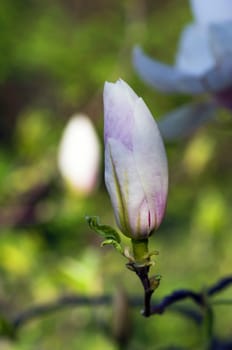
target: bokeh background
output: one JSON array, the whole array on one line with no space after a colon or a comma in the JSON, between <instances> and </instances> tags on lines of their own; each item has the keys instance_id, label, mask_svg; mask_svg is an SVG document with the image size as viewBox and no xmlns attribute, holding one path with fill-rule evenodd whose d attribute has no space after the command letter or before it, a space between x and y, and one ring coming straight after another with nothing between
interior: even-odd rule
<instances>
[{"instance_id":1,"label":"bokeh background","mask_svg":"<svg viewBox=\"0 0 232 350\"><path fill-rule=\"evenodd\" d=\"M142 290L138 278L124 267L126 261L110 247L100 248L101 239L90 230L85 221L85 215L99 215L103 223L114 225L113 213L103 180L103 162L99 163L100 173L98 185L88 196L80 195L66 185L57 167L57 156L62 133L70 117L75 113L85 113L90 117L100 138L103 153L102 137L103 123L102 92L105 80L114 81L120 77L129 83L138 94L143 97L156 119L161 119L164 114L194 98L190 96L176 95L165 95L151 89L140 80L133 68L131 56L133 46L139 42L147 52L168 63L172 63L181 29L192 19L188 2L184 0L126 0L50 0L46 1L30 0L2 0L0 8L0 204L0 317L11 319L21 311L35 304L52 301L61 296L74 294L86 296L119 295L122 288L127 297L142 297ZM231 116L227 110L218 112L216 121L200 129L188 138L166 143L170 173L170 189L166 217L159 230L151 239L151 246L160 251L154 271L161 273L163 278L155 297L159 299L178 288L190 288L198 290L211 284L221 277L231 274L232 265L231 170L232 161L231 156ZM0 350L58 349L98 349L111 350L119 348L117 323L130 325L123 336L128 339L128 349L197 349L201 341L201 330L194 322L171 310L162 315L144 319L140 314L141 305L125 311L126 305L116 297L113 303L103 306L73 306L30 321L20 328L15 341L2 336L0 340ZM222 339L229 339L232 331L232 313L229 305L215 307L215 334ZM231 289L221 293L220 298L230 297ZM118 315L115 309L123 311ZM202 100L203 95L194 100Z\"/></svg>"}]
</instances>

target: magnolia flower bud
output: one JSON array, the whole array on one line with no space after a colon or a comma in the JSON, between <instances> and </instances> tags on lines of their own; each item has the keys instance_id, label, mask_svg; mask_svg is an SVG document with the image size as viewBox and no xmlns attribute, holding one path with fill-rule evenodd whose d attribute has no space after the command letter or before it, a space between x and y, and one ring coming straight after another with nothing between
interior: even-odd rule
<instances>
[{"instance_id":1,"label":"magnolia flower bud","mask_svg":"<svg viewBox=\"0 0 232 350\"><path fill-rule=\"evenodd\" d=\"M58 158L58 164L61 174L71 187L73 189L78 193L87 194L94 190L97 183L100 159L100 147L98 138L93 126L89 118L83 115L76 115L71 118L66 127L63 134L59 149Z\"/></svg>"},{"instance_id":2,"label":"magnolia flower bud","mask_svg":"<svg viewBox=\"0 0 232 350\"><path fill-rule=\"evenodd\" d=\"M202 24L206 24L207 25L211 23L217 23L225 21L230 20L232 19L232 1L230 0L191 0L191 4L192 10L196 20L197 21Z\"/></svg>"},{"instance_id":3,"label":"magnolia flower bud","mask_svg":"<svg viewBox=\"0 0 232 350\"><path fill-rule=\"evenodd\" d=\"M116 221L123 234L133 239L137 240L146 239L153 231L159 227L165 212L168 187L168 171L166 154L161 136L157 126L150 112L142 98L139 98L131 88L122 80L119 80L115 83L105 83L104 92L104 130L105 152L105 178L106 186L110 196L114 211Z\"/></svg>"}]
</instances>

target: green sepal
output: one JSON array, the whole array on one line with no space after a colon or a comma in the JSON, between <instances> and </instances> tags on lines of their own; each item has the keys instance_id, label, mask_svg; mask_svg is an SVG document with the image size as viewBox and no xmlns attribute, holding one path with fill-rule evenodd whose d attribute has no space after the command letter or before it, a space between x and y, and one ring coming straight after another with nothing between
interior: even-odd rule
<instances>
[{"instance_id":1,"label":"green sepal","mask_svg":"<svg viewBox=\"0 0 232 350\"><path fill-rule=\"evenodd\" d=\"M104 240L101 244L101 248L102 247L106 245L113 245L116 250L118 250L121 254L122 252L122 248L120 244L114 240L110 239L106 239L108 240Z\"/></svg>"},{"instance_id":2,"label":"green sepal","mask_svg":"<svg viewBox=\"0 0 232 350\"><path fill-rule=\"evenodd\" d=\"M91 216L86 216L86 220L88 223L90 228L99 234L104 238L104 240L101 244L101 246L108 245L113 245L121 254L123 251L121 245L121 240L120 236L116 230L110 226L106 225L101 225L99 222L99 217L95 216L89 217Z\"/></svg>"},{"instance_id":3,"label":"green sepal","mask_svg":"<svg viewBox=\"0 0 232 350\"><path fill-rule=\"evenodd\" d=\"M162 279L162 276L160 274L156 274L158 275L155 275L151 277L150 277L149 281L150 279L150 285L152 290L154 291L159 287L161 279Z\"/></svg>"}]
</instances>

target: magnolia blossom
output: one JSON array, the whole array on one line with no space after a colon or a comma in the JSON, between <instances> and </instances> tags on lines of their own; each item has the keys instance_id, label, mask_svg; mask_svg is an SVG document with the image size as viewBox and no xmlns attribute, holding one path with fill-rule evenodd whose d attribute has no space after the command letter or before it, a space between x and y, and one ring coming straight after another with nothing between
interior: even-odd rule
<instances>
[{"instance_id":1,"label":"magnolia blossom","mask_svg":"<svg viewBox=\"0 0 232 350\"><path fill-rule=\"evenodd\" d=\"M196 21L204 25L204 24L217 23L225 21L230 20L232 19L232 1L230 0L191 0L191 3L192 11L194 15Z\"/></svg>"},{"instance_id":2,"label":"magnolia blossom","mask_svg":"<svg viewBox=\"0 0 232 350\"><path fill-rule=\"evenodd\" d=\"M133 59L135 68L142 79L152 86L164 92L178 92L194 94L209 92L213 94L225 105L230 106L232 100L228 98L232 93L232 0L192 0L191 5L195 18L195 23L186 26L181 36L179 47L176 57L176 61L174 66L170 66L162 63L149 57L138 47L134 48Z\"/></svg>"},{"instance_id":3,"label":"magnolia blossom","mask_svg":"<svg viewBox=\"0 0 232 350\"><path fill-rule=\"evenodd\" d=\"M116 221L122 232L127 236L137 240L147 238L153 231L159 227L165 212L168 187L168 172L166 155L162 139L156 123L142 98L139 98L131 88L122 80L119 80L115 83L105 83L104 92L104 130L105 152L105 180L107 189L109 193L114 210Z\"/></svg>"},{"instance_id":4,"label":"magnolia blossom","mask_svg":"<svg viewBox=\"0 0 232 350\"><path fill-rule=\"evenodd\" d=\"M97 183L100 159L100 146L98 138L90 119L86 116L82 115L75 115L69 121L64 131L59 148L58 157L58 166L63 177L74 190L80 193L87 194L94 190Z\"/></svg>"}]
</instances>

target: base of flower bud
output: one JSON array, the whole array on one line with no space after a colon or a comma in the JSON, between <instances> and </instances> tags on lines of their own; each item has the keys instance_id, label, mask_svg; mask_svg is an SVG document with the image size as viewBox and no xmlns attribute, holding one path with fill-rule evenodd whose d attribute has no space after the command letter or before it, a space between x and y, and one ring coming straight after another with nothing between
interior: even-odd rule
<instances>
[{"instance_id":1,"label":"base of flower bud","mask_svg":"<svg viewBox=\"0 0 232 350\"><path fill-rule=\"evenodd\" d=\"M136 264L141 266L148 265L149 265L150 261L150 258L148 248L148 239L141 240L137 240L131 239L132 248L134 260Z\"/></svg>"}]
</instances>

